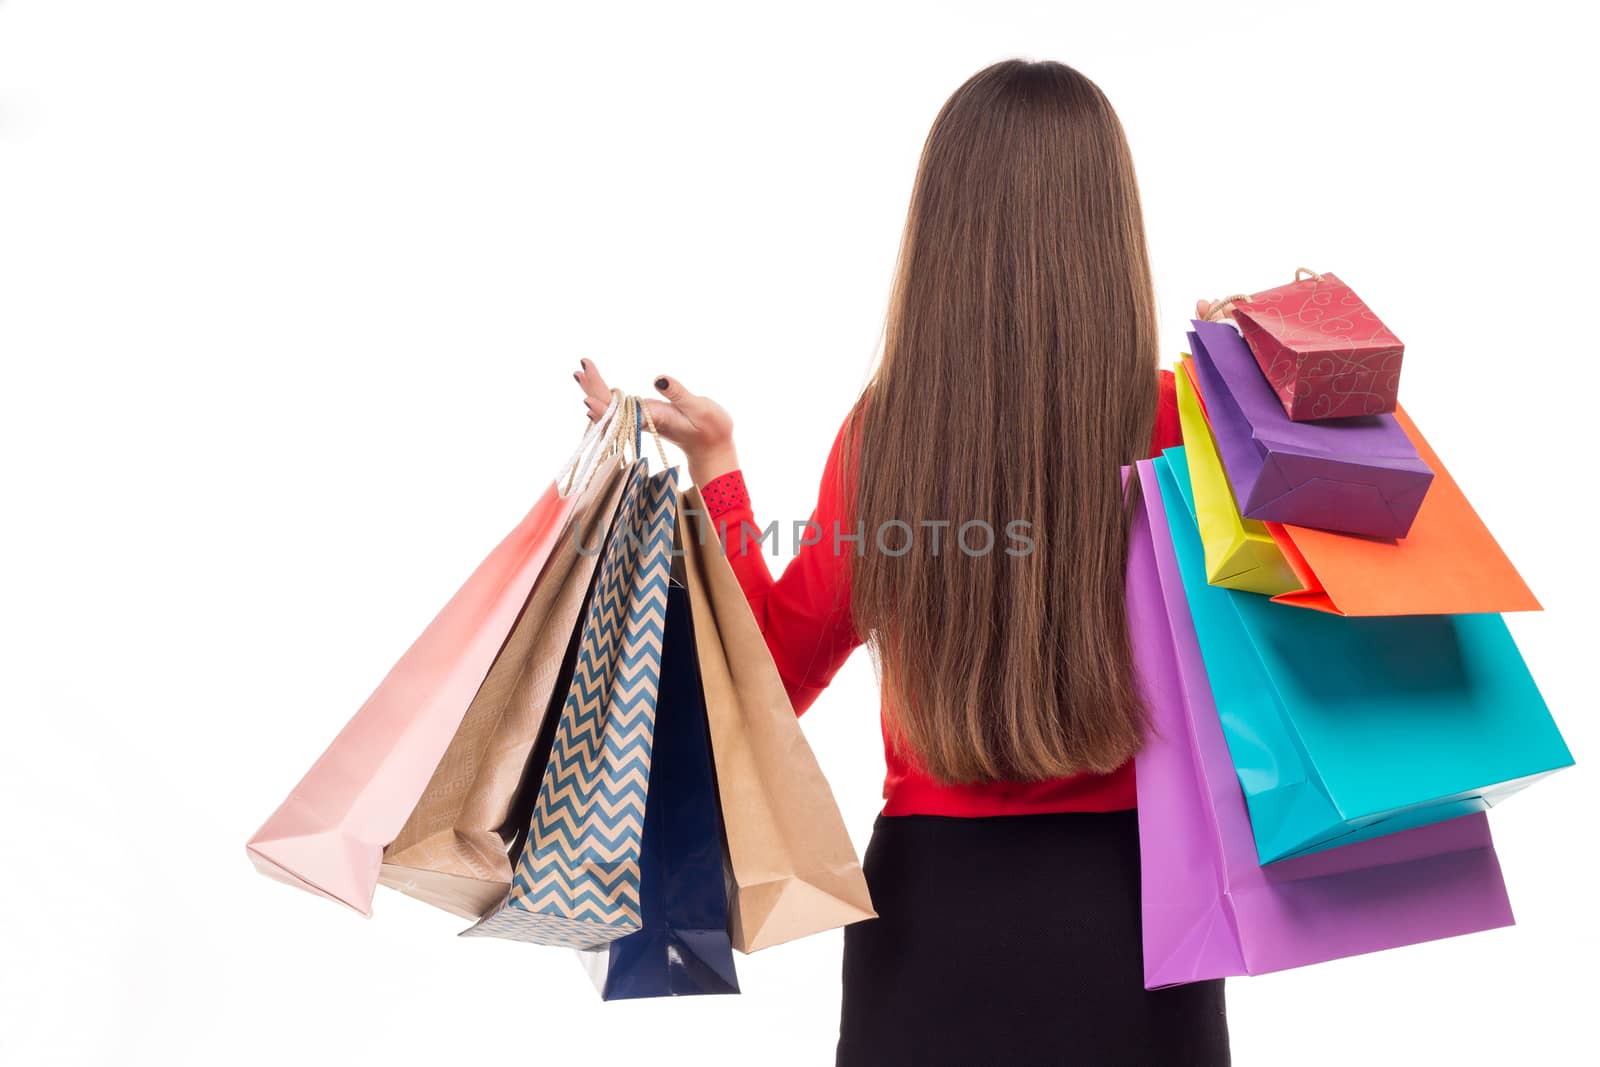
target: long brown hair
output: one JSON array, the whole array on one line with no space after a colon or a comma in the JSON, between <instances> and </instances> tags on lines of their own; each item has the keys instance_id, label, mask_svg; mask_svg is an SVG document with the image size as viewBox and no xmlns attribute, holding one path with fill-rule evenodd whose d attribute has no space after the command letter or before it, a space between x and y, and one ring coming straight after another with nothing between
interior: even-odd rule
<instances>
[{"instance_id":1,"label":"long brown hair","mask_svg":"<svg viewBox=\"0 0 1600 1067\"><path fill-rule=\"evenodd\" d=\"M926 140L914 186L887 318L882 360L846 428L847 454L859 457L845 487L865 549L850 559L852 613L880 663L894 741L943 782L1032 780L1116 769L1139 748L1147 721L1134 679L1124 597L1129 511L1118 470L1149 449L1158 394L1158 355L1152 283L1133 164L1120 122L1098 86L1062 63L1011 60L983 69L944 104Z\"/></svg>"}]
</instances>

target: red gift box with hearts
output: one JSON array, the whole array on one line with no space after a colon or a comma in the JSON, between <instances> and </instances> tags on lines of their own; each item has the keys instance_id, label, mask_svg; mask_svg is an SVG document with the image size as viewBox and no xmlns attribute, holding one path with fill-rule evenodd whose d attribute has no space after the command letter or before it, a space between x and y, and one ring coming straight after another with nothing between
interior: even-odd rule
<instances>
[{"instance_id":1,"label":"red gift box with hearts","mask_svg":"<svg viewBox=\"0 0 1600 1067\"><path fill-rule=\"evenodd\" d=\"M1391 413L1396 406L1404 345L1354 292L1332 273L1318 274L1301 268L1294 282L1233 302L1232 315L1255 358L1292 420L1307 421Z\"/></svg>"}]
</instances>

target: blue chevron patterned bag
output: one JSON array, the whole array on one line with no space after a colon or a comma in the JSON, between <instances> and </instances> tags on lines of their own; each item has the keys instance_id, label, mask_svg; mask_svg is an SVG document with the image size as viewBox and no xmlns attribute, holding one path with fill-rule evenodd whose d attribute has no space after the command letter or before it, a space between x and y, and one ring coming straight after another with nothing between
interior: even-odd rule
<instances>
[{"instance_id":1,"label":"blue chevron patterned bag","mask_svg":"<svg viewBox=\"0 0 1600 1067\"><path fill-rule=\"evenodd\" d=\"M675 470L650 475L642 458L628 471L621 503L591 591L571 683L555 731L528 832L506 900L462 936L489 936L571 948L594 948L641 929L640 864L678 495Z\"/></svg>"},{"instance_id":2,"label":"blue chevron patterned bag","mask_svg":"<svg viewBox=\"0 0 1600 1067\"><path fill-rule=\"evenodd\" d=\"M641 873L642 929L610 943L605 950L583 954L604 1000L738 992L729 928L728 894L723 862L723 834L704 691L701 683L688 589L675 579L670 588L656 719L655 742L642 845Z\"/></svg>"}]
</instances>

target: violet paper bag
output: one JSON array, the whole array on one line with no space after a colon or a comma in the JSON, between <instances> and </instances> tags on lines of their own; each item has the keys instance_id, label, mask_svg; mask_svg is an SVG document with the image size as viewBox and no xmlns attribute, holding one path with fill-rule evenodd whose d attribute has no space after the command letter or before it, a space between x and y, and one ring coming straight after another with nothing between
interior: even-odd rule
<instances>
[{"instance_id":1,"label":"violet paper bag","mask_svg":"<svg viewBox=\"0 0 1600 1067\"><path fill-rule=\"evenodd\" d=\"M1330 423L1292 422L1241 335L1231 325L1194 320L1189 339L1212 430L1238 506L1244 517L1367 536L1401 538L1407 534L1434 476L1392 415L1357 416Z\"/></svg>"},{"instance_id":2,"label":"violet paper bag","mask_svg":"<svg viewBox=\"0 0 1600 1067\"><path fill-rule=\"evenodd\" d=\"M1136 464L1144 505L1134 524L1127 576L1129 622L1141 687L1151 713L1153 732L1136 759L1145 985L1150 988L1224 977L1265 973L1513 924L1513 918L1485 815L1471 815L1292 859L1264 868L1259 865L1246 806L1214 703L1178 571L1174 540L1185 537L1200 554L1200 540L1162 458Z\"/></svg>"}]
</instances>

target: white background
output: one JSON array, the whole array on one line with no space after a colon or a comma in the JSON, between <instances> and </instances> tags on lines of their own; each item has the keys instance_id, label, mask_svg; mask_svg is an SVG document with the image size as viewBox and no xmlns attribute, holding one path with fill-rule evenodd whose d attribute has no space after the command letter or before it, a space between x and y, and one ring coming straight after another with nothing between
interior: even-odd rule
<instances>
[{"instance_id":1,"label":"white background","mask_svg":"<svg viewBox=\"0 0 1600 1067\"><path fill-rule=\"evenodd\" d=\"M8 1064L830 1063L838 1010L838 934L739 959L745 996L603 1005L567 953L452 936L460 921L383 890L373 922L254 875L242 844L481 556L519 518L581 432L580 403L568 373L585 354L634 392L665 371L728 405L761 514L805 516L827 444L871 365L918 148L943 98L978 67L1013 54L1064 59L1098 80L1121 112L1139 166L1167 350L1175 354L1194 298L1277 284L1299 265L1341 272L1406 340L1405 402L1549 609L1510 623L1581 764L1513 799L1492 817L1520 925L1511 929L1228 985L1237 1064L1594 1063L1596 837L1593 558L1594 27L1574 20L1580 5L1237 4L595 5L590 4L0 1L0 434L4 548L0 1060ZM872 670L861 655L803 720L859 844L866 843L883 771ZM928 412L934 447L958 445L962 431Z\"/></svg>"}]
</instances>

